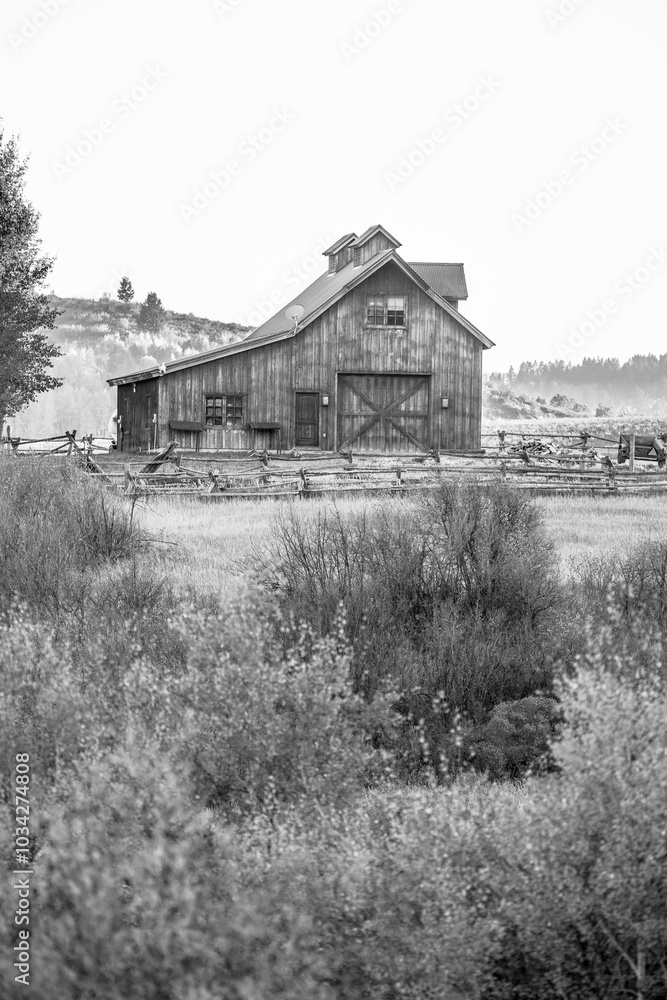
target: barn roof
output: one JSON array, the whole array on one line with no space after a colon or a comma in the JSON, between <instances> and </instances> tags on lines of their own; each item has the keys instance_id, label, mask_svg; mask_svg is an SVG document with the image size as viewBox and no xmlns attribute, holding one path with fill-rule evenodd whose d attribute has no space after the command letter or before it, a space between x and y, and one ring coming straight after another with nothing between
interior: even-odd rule
<instances>
[{"instance_id":1,"label":"barn roof","mask_svg":"<svg viewBox=\"0 0 667 1000\"><path fill-rule=\"evenodd\" d=\"M355 267L351 261L334 273L324 273L298 295L291 302L245 338L244 342L253 342L275 333L290 331L295 324L285 315L293 305L301 305L304 309L303 317L299 324L300 329L307 324L315 312L319 312L324 304L338 297L348 286L353 278L366 276L373 271L380 258L385 259L392 251L388 249L376 255L365 263Z\"/></svg>"},{"instance_id":2,"label":"barn roof","mask_svg":"<svg viewBox=\"0 0 667 1000\"><path fill-rule=\"evenodd\" d=\"M371 226L355 240L352 244L353 247L360 247L362 246L378 233L382 233L389 241L393 243L396 248L401 246L400 241L396 240L382 225L377 224Z\"/></svg>"},{"instance_id":3,"label":"barn roof","mask_svg":"<svg viewBox=\"0 0 667 1000\"><path fill-rule=\"evenodd\" d=\"M410 262L410 267L438 294L445 298L460 300L465 300L468 296L463 264L445 263Z\"/></svg>"},{"instance_id":4,"label":"barn roof","mask_svg":"<svg viewBox=\"0 0 667 1000\"><path fill-rule=\"evenodd\" d=\"M243 340L205 352L166 363L166 374L257 348L262 346L293 337L349 291L391 260L486 348L494 346L492 341L454 308L447 299L468 297L462 264L433 264L425 263L407 264L394 249L390 248L377 254L361 265L355 266L351 261L336 272L323 274L289 303ZM158 377L161 373L158 366L149 369L108 379L110 385L124 384ZM287 314L291 307L300 304L305 310L297 326ZM378 228L373 226L367 233Z\"/></svg>"},{"instance_id":5,"label":"barn roof","mask_svg":"<svg viewBox=\"0 0 667 1000\"><path fill-rule=\"evenodd\" d=\"M338 240L323 252L322 256L328 256L334 254L344 247L347 246L357 239L357 234L353 232L345 235Z\"/></svg>"}]
</instances>

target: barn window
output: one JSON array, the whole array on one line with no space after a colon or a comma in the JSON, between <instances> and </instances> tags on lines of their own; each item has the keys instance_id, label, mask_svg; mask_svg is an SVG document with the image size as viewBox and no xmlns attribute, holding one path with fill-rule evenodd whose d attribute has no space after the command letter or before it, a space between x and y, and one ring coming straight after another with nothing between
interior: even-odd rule
<instances>
[{"instance_id":1,"label":"barn window","mask_svg":"<svg viewBox=\"0 0 667 1000\"><path fill-rule=\"evenodd\" d=\"M385 325L384 318L384 301L383 297L370 297L367 301L367 321L368 325Z\"/></svg>"},{"instance_id":2,"label":"barn window","mask_svg":"<svg viewBox=\"0 0 667 1000\"><path fill-rule=\"evenodd\" d=\"M206 395L205 400L205 420L206 426L243 426L243 395Z\"/></svg>"},{"instance_id":3,"label":"barn window","mask_svg":"<svg viewBox=\"0 0 667 1000\"><path fill-rule=\"evenodd\" d=\"M367 326L405 326L405 318L406 312L404 296L368 296L367 301Z\"/></svg>"},{"instance_id":4,"label":"barn window","mask_svg":"<svg viewBox=\"0 0 667 1000\"><path fill-rule=\"evenodd\" d=\"M405 306L403 297L387 297L386 320L386 325L391 326L405 326Z\"/></svg>"}]
</instances>

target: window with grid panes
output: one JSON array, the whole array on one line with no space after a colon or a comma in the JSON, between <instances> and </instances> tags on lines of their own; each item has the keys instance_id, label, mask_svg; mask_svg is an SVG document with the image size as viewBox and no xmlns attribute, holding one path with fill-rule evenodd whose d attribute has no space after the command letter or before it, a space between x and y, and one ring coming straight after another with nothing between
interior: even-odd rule
<instances>
[{"instance_id":1,"label":"window with grid panes","mask_svg":"<svg viewBox=\"0 0 667 1000\"><path fill-rule=\"evenodd\" d=\"M395 296L377 295L367 297L367 326L405 326L405 317L406 313L404 296Z\"/></svg>"},{"instance_id":2,"label":"window with grid panes","mask_svg":"<svg viewBox=\"0 0 667 1000\"><path fill-rule=\"evenodd\" d=\"M383 297L369 297L367 301L367 321L368 325L384 325L384 302Z\"/></svg>"},{"instance_id":3,"label":"window with grid panes","mask_svg":"<svg viewBox=\"0 0 667 1000\"><path fill-rule=\"evenodd\" d=\"M206 426L243 426L243 395L224 395L206 395L205 400L205 420Z\"/></svg>"},{"instance_id":4,"label":"window with grid panes","mask_svg":"<svg viewBox=\"0 0 667 1000\"><path fill-rule=\"evenodd\" d=\"M391 326L405 326L405 303L403 297L389 297L388 295L386 309L386 325Z\"/></svg>"}]
</instances>

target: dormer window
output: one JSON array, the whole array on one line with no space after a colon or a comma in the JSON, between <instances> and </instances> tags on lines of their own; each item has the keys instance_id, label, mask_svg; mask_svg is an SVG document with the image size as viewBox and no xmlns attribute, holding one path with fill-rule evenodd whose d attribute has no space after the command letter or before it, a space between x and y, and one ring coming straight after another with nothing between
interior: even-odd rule
<instances>
[{"instance_id":1,"label":"dormer window","mask_svg":"<svg viewBox=\"0 0 667 1000\"><path fill-rule=\"evenodd\" d=\"M406 314L406 296L375 295L367 297L366 320L368 326L383 326L404 327Z\"/></svg>"},{"instance_id":2,"label":"dormer window","mask_svg":"<svg viewBox=\"0 0 667 1000\"><path fill-rule=\"evenodd\" d=\"M348 233L335 242L332 246L323 251L323 255L328 258L328 272L330 275L336 273L350 261L352 254L351 245L357 238L355 233Z\"/></svg>"}]
</instances>

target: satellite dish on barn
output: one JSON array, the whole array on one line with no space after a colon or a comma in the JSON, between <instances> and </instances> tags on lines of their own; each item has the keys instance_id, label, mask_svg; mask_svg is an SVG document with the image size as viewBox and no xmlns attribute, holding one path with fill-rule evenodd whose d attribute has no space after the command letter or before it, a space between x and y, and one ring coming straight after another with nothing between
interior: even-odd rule
<instances>
[{"instance_id":1,"label":"satellite dish on barn","mask_svg":"<svg viewBox=\"0 0 667 1000\"><path fill-rule=\"evenodd\" d=\"M294 332L296 332L299 320L303 317L305 310L303 306L299 304L295 304L288 306L285 312L286 317L294 322Z\"/></svg>"}]
</instances>

